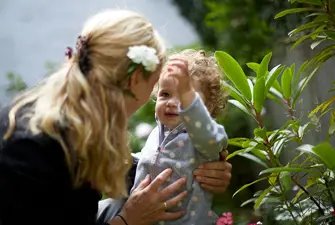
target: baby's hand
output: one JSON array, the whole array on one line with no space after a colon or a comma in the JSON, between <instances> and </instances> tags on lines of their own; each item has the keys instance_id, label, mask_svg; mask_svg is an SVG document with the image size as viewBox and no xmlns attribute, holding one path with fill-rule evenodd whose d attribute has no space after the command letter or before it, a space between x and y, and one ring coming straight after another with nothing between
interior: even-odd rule
<instances>
[{"instance_id":1,"label":"baby's hand","mask_svg":"<svg viewBox=\"0 0 335 225\"><path fill-rule=\"evenodd\" d=\"M177 89L179 96L182 108L185 108L192 103L195 97L195 93L190 76L188 68L188 63L186 60L180 59L170 59L168 65L168 76L173 77L176 81Z\"/></svg>"}]
</instances>

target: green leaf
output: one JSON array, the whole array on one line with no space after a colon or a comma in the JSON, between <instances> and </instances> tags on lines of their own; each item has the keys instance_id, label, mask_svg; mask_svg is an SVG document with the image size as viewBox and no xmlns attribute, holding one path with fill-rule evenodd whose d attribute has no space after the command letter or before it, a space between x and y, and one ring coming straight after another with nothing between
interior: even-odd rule
<instances>
[{"instance_id":1,"label":"green leaf","mask_svg":"<svg viewBox=\"0 0 335 225\"><path fill-rule=\"evenodd\" d=\"M270 90L270 92L276 96L281 99L284 99L283 95L277 90L276 89L271 87Z\"/></svg>"},{"instance_id":2,"label":"green leaf","mask_svg":"<svg viewBox=\"0 0 335 225\"><path fill-rule=\"evenodd\" d=\"M291 190L292 185L291 182L291 177L290 172L286 171L282 172L280 172L279 176L279 180L282 187L285 193L290 190Z\"/></svg>"},{"instance_id":3,"label":"green leaf","mask_svg":"<svg viewBox=\"0 0 335 225\"><path fill-rule=\"evenodd\" d=\"M261 63L257 72L257 78L265 77L266 73L268 70L269 63L271 59L272 55L272 52L269 53L263 58Z\"/></svg>"},{"instance_id":4,"label":"green leaf","mask_svg":"<svg viewBox=\"0 0 335 225\"><path fill-rule=\"evenodd\" d=\"M283 92L283 95L285 99L289 99L291 96L291 83L292 81L291 70L288 68L287 67L283 73L281 80L281 84Z\"/></svg>"},{"instance_id":5,"label":"green leaf","mask_svg":"<svg viewBox=\"0 0 335 225\"><path fill-rule=\"evenodd\" d=\"M290 32L289 33L288 35L291 36L307 29L313 28L318 26L324 23L320 21L316 21L312 20L314 21L305 24L297 28Z\"/></svg>"},{"instance_id":6,"label":"green leaf","mask_svg":"<svg viewBox=\"0 0 335 225\"><path fill-rule=\"evenodd\" d=\"M245 75L244 72L236 60L228 54L222 51L216 51L215 53L215 57L221 69L225 72L227 76L233 83L242 94L250 101L252 100L251 90L250 89Z\"/></svg>"},{"instance_id":7,"label":"green leaf","mask_svg":"<svg viewBox=\"0 0 335 225\"><path fill-rule=\"evenodd\" d=\"M297 2L302 3L310 4L320 6L322 6L322 1L318 0L296 0Z\"/></svg>"},{"instance_id":8,"label":"green leaf","mask_svg":"<svg viewBox=\"0 0 335 225\"><path fill-rule=\"evenodd\" d=\"M256 198L252 198L244 202L239 206L242 207L243 207L248 204L256 202L254 201L258 199Z\"/></svg>"},{"instance_id":9,"label":"green leaf","mask_svg":"<svg viewBox=\"0 0 335 225\"><path fill-rule=\"evenodd\" d=\"M291 72L291 73L292 78L295 74L295 63L293 63L290 68Z\"/></svg>"},{"instance_id":10,"label":"green leaf","mask_svg":"<svg viewBox=\"0 0 335 225\"><path fill-rule=\"evenodd\" d=\"M292 107L294 108L296 103L296 102L300 96L302 92L306 86L312 78L317 72L321 66L317 66L305 80L301 86L298 90L293 99Z\"/></svg>"},{"instance_id":11,"label":"green leaf","mask_svg":"<svg viewBox=\"0 0 335 225\"><path fill-rule=\"evenodd\" d=\"M299 82L301 74L302 73L304 72L307 66L309 61L306 60L300 67L296 75L295 74L295 78L294 81L293 86L296 87L298 82Z\"/></svg>"},{"instance_id":12,"label":"green leaf","mask_svg":"<svg viewBox=\"0 0 335 225\"><path fill-rule=\"evenodd\" d=\"M278 81L279 80L275 80L273 83L272 87L278 91L281 92L282 90L282 89Z\"/></svg>"},{"instance_id":13,"label":"green leaf","mask_svg":"<svg viewBox=\"0 0 335 225\"><path fill-rule=\"evenodd\" d=\"M265 177L261 178L250 183L244 185L234 193L232 197L236 196L238 193L250 186L264 180L268 179L268 177Z\"/></svg>"},{"instance_id":14,"label":"green leaf","mask_svg":"<svg viewBox=\"0 0 335 225\"><path fill-rule=\"evenodd\" d=\"M328 168L332 170L335 170L335 150L328 142L324 142L314 147L312 150L316 156L317 155L320 158L327 167Z\"/></svg>"},{"instance_id":15,"label":"green leaf","mask_svg":"<svg viewBox=\"0 0 335 225\"><path fill-rule=\"evenodd\" d=\"M279 13L275 16L275 19L277 19L281 17L286 16L286 15L296 13L310 11L314 11L317 9L311 8L294 8L292 9L288 9L283 11Z\"/></svg>"},{"instance_id":16,"label":"green leaf","mask_svg":"<svg viewBox=\"0 0 335 225\"><path fill-rule=\"evenodd\" d=\"M276 167L274 168L269 168L262 171L261 171L259 175L262 175L268 173L278 173L286 171L289 172L297 172L310 173L317 174L321 173L315 170L311 170L302 168L286 167Z\"/></svg>"},{"instance_id":17,"label":"green leaf","mask_svg":"<svg viewBox=\"0 0 335 225\"><path fill-rule=\"evenodd\" d=\"M286 110L286 109L283 104L283 102L278 99L278 98L273 95L269 93L267 94L267 98L277 103L282 109Z\"/></svg>"},{"instance_id":18,"label":"green leaf","mask_svg":"<svg viewBox=\"0 0 335 225\"><path fill-rule=\"evenodd\" d=\"M268 180L268 181L271 186L274 186L276 184L277 178L277 176L278 175L274 174L270 176Z\"/></svg>"},{"instance_id":19,"label":"green leaf","mask_svg":"<svg viewBox=\"0 0 335 225\"><path fill-rule=\"evenodd\" d=\"M331 136L335 133L335 123L332 123L329 127L328 131L328 135Z\"/></svg>"},{"instance_id":20,"label":"green leaf","mask_svg":"<svg viewBox=\"0 0 335 225\"><path fill-rule=\"evenodd\" d=\"M239 153L239 156L241 156L251 160L260 165L263 167L268 168L268 166L264 161L257 157L251 154L247 153Z\"/></svg>"},{"instance_id":21,"label":"green leaf","mask_svg":"<svg viewBox=\"0 0 335 225\"><path fill-rule=\"evenodd\" d=\"M263 203L263 199L269 194L272 189L272 186L269 187L265 190L264 190L260 196L258 198L255 203L254 208L255 210L259 208L262 204Z\"/></svg>"},{"instance_id":22,"label":"green leaf","mask_svg":"<svg viewBox=\"0 0 335 225\"><path fill-rule=\"evenodd\" d=\"M315 42L312 43L310 47L313 51L320 43L321 43L327 39L322 39L320 40L319 40Z\"/></svg>"},{"instance_id":23,"label":"green leaf","mask_svg":"<svg viewBox=\"0 0 335 225\"><path fill-rule=\"evenodd\" d=\"M284 68L284 66L277 65L279 66L274 67L270 72L267 78L265 88L265 94L267 94L270 89L277 79L282 72ZM280 87L279 83L277 81L278 86Z\"/></svg>"},{"instance_id":24,"label":"green leaf","mask_svg":"<svg viewBox=\"0 0 335 225\"><path fill-rule=\"evenodd\" d=\"M253 116L245 106L238 101L236 100L231 100L231 99L227 101L240 109L247 114L251 116Z\"/></svg>"},{"instance_id":25,"label":"green leaf","mask_svg":"<svg viewBox=\"0 0 335 225\"><path fill-rule=\"evenodd\" d=\"M254 88L253 98L254 96L254 107L257 113L261 113L264 104L265 96L265 78L263 77L258 77L255 85Z\"/></svg>"},{"instance_id":26,"label":"green leaf","mask_svg":"<svg viewBox=\"0 0 335 225\"><path fill-rule=\"evenodd\" d=\"M251 80L252 79L247 79L248 84L251 91L251 101L253 105L254 100L253 91L252 93L253 89L253 84Z\"/></svg>"},{"instance_id":27,"label":"green leaf","mask_svg":"<svg viewBox=\"0 0 335 225\"><path fill-rule=\"evenodd\" d=\"M266 127L262 127L264 128L256 128L254 129L254 133L255 137L259 137L263 139L267 137L267 132Z\"/></svg>"},{"instance_id":28,"label":"green leaf","mask_svg":"<svg viewBox=\"0 0 335 225\"><path fill-rule=\"evenodd\" d=\"M236 89L224 81L221 81L221 84L226 88L229 93L231 97L238 101L245 106L246 109L247 107L247 101L241 93Z\"/></svg>"},{"instance_id":29,"label":"green leaf","mask_svg":"<svg viewBox=\"0 0 335 225\"><path fill-rule=\"evenodd\" d=\"M226 160L228 160L241 153L244 153L252 151L254 148L255 147L249 147L249 148L238 150L235 151L227 156Z\"/></svg>"},{"instance_id":30,"label":"green leaf","mask_svg":"<svg viewBox=\"0 0 335 225\"><path fill-rule=\"evenodd\" d=\"M260 66L260 64L252 62L248 63L247 62L247 66L251 69L257 74L258 70Z\"/></svg>"}]
</instances>

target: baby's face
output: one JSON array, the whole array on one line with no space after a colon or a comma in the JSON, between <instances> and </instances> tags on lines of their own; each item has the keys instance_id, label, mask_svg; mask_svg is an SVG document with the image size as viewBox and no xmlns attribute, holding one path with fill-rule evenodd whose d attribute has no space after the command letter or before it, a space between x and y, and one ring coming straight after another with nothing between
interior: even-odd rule
<instances>
[{"instance_id":1,"label":"baby's face","mask_svg":"<svg viewBox=\"0 0 335 225\"><path fill-rule=\"evenodd\" d=\"M173 78L171 78L167 76L161 76L160 80L159 81L159 87L157 95L156 106L156 114L160 122L170 129L173 129L181 123L181 120L178 113L178 107L180 102L178 96L177 90Z\"/></svg>"},{"instance_id":2,"label":"baby's face","mask_svg":"<svg viewBox=\"0 0 335 225\"><path fill-rule=\"evenodd\" d=\"M157 96L156 105L155 111L158 118L161 123L170 129L173 129L178 126L181 122L181 118L179 117L178 108L180 102L176 86L174 82L173 78L166 76L161 76L158 83L159 85ZM195 85L195 88L202 98L203 100L203 94L199 91L197 87L199 85Z\"/></svg>"}]
</instances>

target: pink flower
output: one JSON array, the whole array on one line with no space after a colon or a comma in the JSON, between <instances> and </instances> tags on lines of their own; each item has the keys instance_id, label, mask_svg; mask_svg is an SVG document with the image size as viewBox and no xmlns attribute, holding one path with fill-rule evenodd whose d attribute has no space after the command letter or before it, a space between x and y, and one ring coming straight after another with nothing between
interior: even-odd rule
<instances>
[{"instance_id":1,"label":"pink flower","mask_svg":"<svg viewBox=\"0 0 335 225\"><path fill-rule=\"evenodd\" d=\"M228 213L222 213L222 216L217 220L216 225L233 225L233 221L232 214L231 212L226 212Z\"/></svg>"}]
</instances>

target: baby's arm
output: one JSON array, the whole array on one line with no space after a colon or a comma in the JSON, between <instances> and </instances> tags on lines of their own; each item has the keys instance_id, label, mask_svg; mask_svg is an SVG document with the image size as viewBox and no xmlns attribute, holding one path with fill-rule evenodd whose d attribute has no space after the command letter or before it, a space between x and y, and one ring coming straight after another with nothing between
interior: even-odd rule
<instances>
[{"instance_id":1,"label":"baby's arm","mask_svg":"<svg viewBox=\"0 0 335 225\"><path fill-rule=\"evenodd\" d=\"M192 142L197 150L209 160L217 160L222 149L226 148L228 143L228 138L226 133L224 127L211 118L210 114L207 109L197 92L192 103L185 109L179 109L180 115L184 123Z\"/></svg>"}]
</instances>

